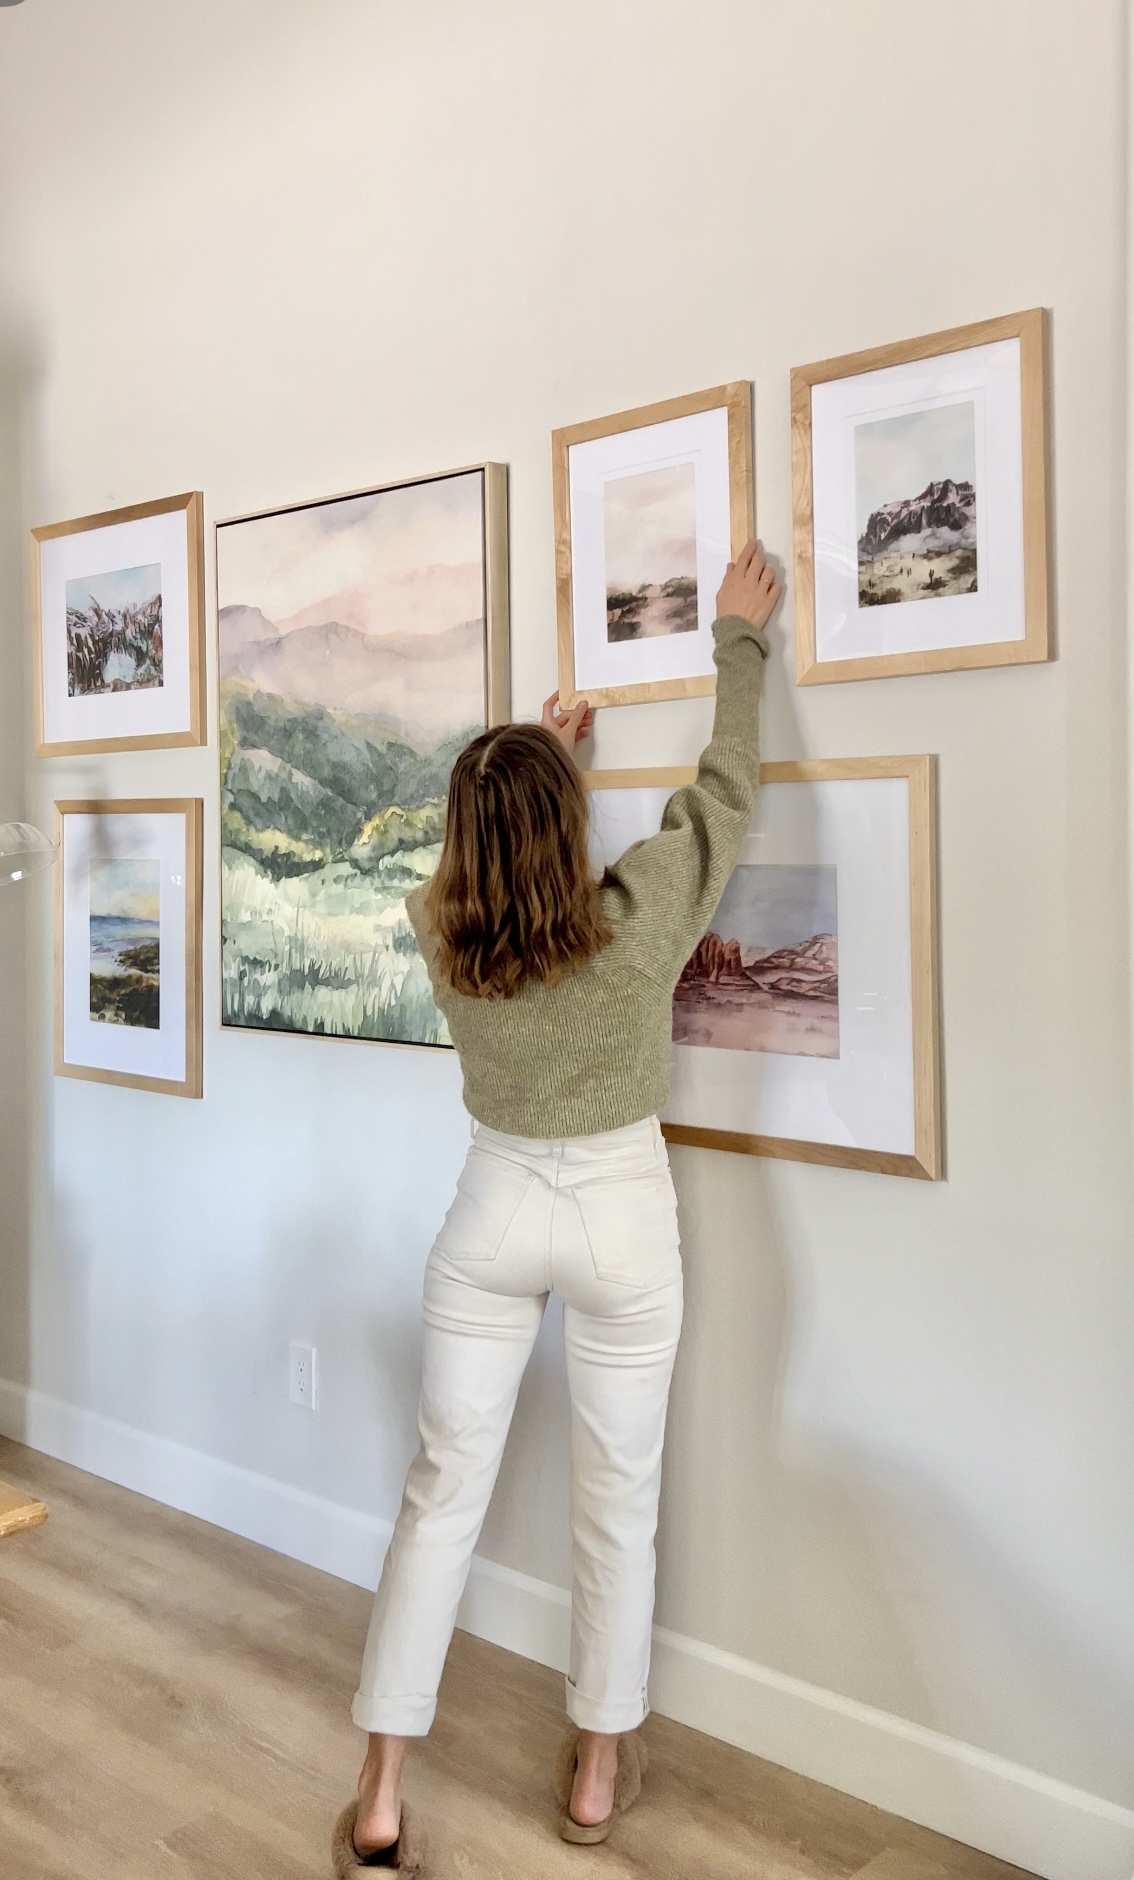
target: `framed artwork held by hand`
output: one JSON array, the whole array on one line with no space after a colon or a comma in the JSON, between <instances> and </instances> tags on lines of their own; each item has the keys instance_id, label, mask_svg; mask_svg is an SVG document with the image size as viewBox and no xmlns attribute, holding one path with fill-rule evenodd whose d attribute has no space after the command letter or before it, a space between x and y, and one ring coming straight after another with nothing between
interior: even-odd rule
<instances>
[{"instance_id":1,"label":"framed artwork held by hand","mask_svg":"<svg viewBox=\"0 0 1134 1880\"><path fill-rule=\"evenodd\" d=\"M552 440L554 497L559 687L561 702L569 708L584 696L594 705L634 703L707 694L715 690L712 631L716 594L726 568L753 532L751 384L738 382L554 431Z\"/></svg>"}]
</instances>

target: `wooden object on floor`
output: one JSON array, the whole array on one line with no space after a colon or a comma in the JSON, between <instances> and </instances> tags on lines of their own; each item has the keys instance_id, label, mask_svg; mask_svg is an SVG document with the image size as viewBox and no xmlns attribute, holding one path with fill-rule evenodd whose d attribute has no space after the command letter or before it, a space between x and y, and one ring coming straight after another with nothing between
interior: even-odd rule
<instances>
[{"instance_id":1,"label":"wooden object on floor","mask_svg":"<svg viewBox=\"0 0 1134 1880\"><path fill-rule=\"evenodd\" d=\"M40 1525L49 1517L47 1507L23 1490L0 1482L0 1537Z\"/></svg>"},{"instance_id":2,"label":"wooden object on floor","mask_svg":"<svg viewBox=\"0 0 1134 1880\"><path fill-rule=\"evenodd\" d=\"M371 1605L367 1592L1 1439L0 1473L50 1492L53 1519L42 1534L0 1547L0 1770L0 1874L28 1880L309 1880L330 1872L331 1825L357 1780L365 1740L348 1719ZM641 1801L595 1851L565 1845L557 1839L553 1763L565 1724L561 1676L458 1631L447 1667L434 1731L410 1750L407 1787L432 1844L431 1871L441 1880L751 1880L1020 1880L1019 1870L655 1715L644 1726L652 1757Z\"/></svg>"}]
</instances>

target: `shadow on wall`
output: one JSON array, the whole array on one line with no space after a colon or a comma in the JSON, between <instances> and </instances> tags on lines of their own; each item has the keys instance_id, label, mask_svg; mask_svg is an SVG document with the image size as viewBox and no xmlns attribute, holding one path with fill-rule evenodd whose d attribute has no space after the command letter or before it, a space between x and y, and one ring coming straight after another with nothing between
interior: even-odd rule
<instances>
[{"instance_id":1,"label":"shadow on wall","mask_svg":"<svg viewBox=\"0 0 1134 1880\"><path fill-rule=\"evenodd\" d=\"M795 1312L783 1235L770 1199L768 1166L753 1158L696 1149L672 1149L671 1158L680 1201L686 1280L686 1314L670 1412L659 1561L658 1623L756 1662L905 1715L923 1714L928 1697L901 1629L882 1565L873 1517L840 1473L804 1470L784 1452L782 1396L795 1335Z\"/></svg>"},{"instance_id":2,"label":"shadow on wall","mask_svg":"<svg viewBox=\"0 0 1134 1880\"><path fill-rule=\"evenodd\" d=\"M390 1214L377 1225L347 1203L322 1198L307 1205L246 1212L223 1180L210 1181L194 1215L182 1190L200 1176L191 1141L181 1158L166 1157L166 1184L146 1194L126 1219L79 1207L85 1185L56 1170L51 1228L42 1240L37 1285L54 1303L49 1341L37 1350L37 1376L48 1393L133 1429L367 1514L395 1509L415 1444L421 1334L418 1287L406 1279L424 1261L420 1230ZM288 1344L296 1337L321 1353L319 1416L287 1401ZM111 1091L108 1106L137 1103L136 1093Z\"/></svg>"},{"instance_id":3,"label":"shadow on wall","mask_svg":"<svg viewBox=\"0 0 1134 1880\"><path fill-rule=\"evenodd\" d=\"M30 1352L28 1041L27 1000L27 931L31 898L42 883L0 885L0 1378L28 1381ZM25 587L21 489L21 418L23 390L31 373L18 345L0 335L0 712L0 823L25 817L23 772L29 687L24 624Z\"/></svg>"},{"instance_id":4,"label":"shadow on wall","mask_svg":"<svg viewBox=\"0 0 1134 1880\"><path fill-rule=\"evenodd\" d=\"M924 1714L928 1698L886 1582L873 1515L840 1473L805 1470L784 1452L782 1399L798 1333L787 1248L791 1239L776 1214L774 1165L758 1157L674 1147L670 1158L679 1197L687 1306L668 1425L665 1493L659 1542L658 1617L660 1625L783 1672L907 1716ZM764 722L775 722L778 749L799 748L796 702L778 662L771 668ZM798 829L801 852L823 853L820 829ZM769 1060L752 1052L748 1076L758 1081ZM790 614L784 614L780 631L790 636Z\"/></svg>"},{"instance_id":5,"label":"shadow on wall","mask_svg":"<svg viewBox=\"0 0 1134 1880\"><path fill-rule=\"evenodd\" d=\"M421 1365L420 1275L426 1252L421 1225L389 1195L380 1206L366 1210L336 1201L324 1201L297 1220L293 1211L270 1235L264 1284L278 1328L274 1346L281 1360L290 1338L300 1335L333 1361L321 1373L319 1417L288 1406L311 1463L302 1473L332 1502L363 1512L393 1518L417 1439L416 1415Z\"/></svg>"},{"instance_id":6,"label":"shadow on wall","mask_svg":"<svg viewBox=\"0 0 1134 1880\"><path fill-rule=\"evenodd\" d=\"M933 1458L912 1463L902 1433L867 1426L850 1400L800 1416L789 1373L806 1333L776 1205L774 1170L754 1158L677 1148L671 1154L681 1206L686 1269L686 1322L671 1405L659 1556L658 1624L782 1672L1069 1780L1130 1807L1134 1798L1128 1747L1134 1739L1134 1694L1091 1629L1089 1610L1055 1603L1039 1569L1033 1576L935 1475ZM1098 1767L1100 1743L1110 1745L1110 1768Z\"/></svg>"},{"instance_id":7,"label":"shadow on wall","mask_svg":"<svg viewBox=\"0 0 1134 1880\"><path fill-rule=\"evenodd\" d=\"M1023 1550L1010 1559L994 1535L976 1525L968 1507L908 1461L874 1450L811 1440L792 1443L797 1465L813 1479L839 1480L869 1523L895 1616L904 1622L904 1638L916 1636L921 1682L929 1697L926 1713L909 1713L944 1733L1007 1756L1030 1769L1053 1774L1128 1807L1134 1806L1134 1773L1129 1750L1134 1738L1134 1691L1114 1655L1116 1640L1100 1637L1082 1581L1064 1606L1055 1601L1039 1570L1028 1578Z\"/></svg>"}]
</instances>

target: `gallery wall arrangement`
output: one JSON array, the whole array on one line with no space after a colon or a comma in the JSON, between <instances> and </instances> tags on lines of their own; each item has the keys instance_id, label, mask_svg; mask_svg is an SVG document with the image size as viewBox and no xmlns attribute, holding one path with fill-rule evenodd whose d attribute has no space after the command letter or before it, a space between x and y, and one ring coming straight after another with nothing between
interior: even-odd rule
<instances>
[{"instance_id":1,"label":"gallery wall arrangement","mask_svg":"<svg viewBox=\"0 0 1134 1880\"><path fill-rule=\"evenodd\" d=\"M1045 315L1033 310L793 370L792 408L797 680L806 684L1044 661L1051 657L1046 474Z\"/></svg>"},{"instance_id":2,"label":"gallery wall arrangement","mask_svg":"<svg viewBox=\"0 0 1134 1880\"><path fill-rule=\"evenodd\" d=\"M202 996L201 925L203 804L199 798L56 802L59 861L56 882L55 1070L59 1075L189 1097L202 1096Z\"/></svg>"},{"instance_id":3,"label":"gallery wall arrangement","mask_svg":"<svg viewBox=\"0 0 1134 1880\"><path fill-rule=\"evenodd\" d=\"M764 764L754 821L709 928L683 972L675 994L673 1074L663 1130L671 1142L932 1179L942 1175L937 962L935 760L922 756ZM694 769L589 772L595 864L612 862L628 844L657 831L670 794L695 779Z\"/></svg>"},{"instance_id":4,"label":"gallery wall arrangement","mask_svg":"<svg viewBox=\"0 0 1134 1880\"><path fill-rule=\"evenodd\" d=\"M37 708L36 747L38 756L194 745L205 742L204 653L203 497L196 491L32 530L31 590Z\"/></svg>"},{"instance_id":5,"label":"gallery wall arrangement","mask_svg":"<svg viewBox=\"0 0 1134 1880\"><path fill-rule=\"evenodd\" d=\"M491 462L233 517L216 524L220 795L221 1025L236 1029L451 1049L405 910L405 894L437 866L451 764L472 734L510 716L507 469ZM674 1074L664 1133L678 1143L934 1180L943 1176L936 846L936 758L923 755L767 764L744 852L674 995ZM1042 661L1053 657L1048 574L1045 313L1035 310L797 368L791 373L796 677L807 684ZM726 565L754 530L751 383L740 381L556 430L551 444L560 701L634 705L713 692L713 602ZM201 1095L201 803L194 799L59 802L55 1065L59 1074L190 1096ZM31 573L40 756L203 743L203 497L197 492L34 529ZM665 804L696 772L665 766L588 774L595 868L659 827Z\"/></svg>"},{"instance_id":6,"label":"gallery wall arrangement","mask_svg":"<svg viewBox=\"0 0 1134 1880\"><path fill-rule=\"evenodd\" d=\"M434 872L442 833L449 774L458 752L478 730L509 716L506 471L498 464L481 466L222 521L216 531L221 799L222 1023L226 1026L430 1046L449 1044L405 910L406 891Z\"/></svg>"},{"instance_id":7,"label":"gallery wall arrangement","mask_svg":"<svg viewBox=\"0 0 1134 1880\"><path fill-rule=\"evenodd\" d=\"M570 709L584 694L592 705L638 703L710 693L715 687L712 629L715 596L727 564L754 531L751 383L738 382L557 430L552 439L559 680L560 701Z\"/></svg>"}]
</instances>

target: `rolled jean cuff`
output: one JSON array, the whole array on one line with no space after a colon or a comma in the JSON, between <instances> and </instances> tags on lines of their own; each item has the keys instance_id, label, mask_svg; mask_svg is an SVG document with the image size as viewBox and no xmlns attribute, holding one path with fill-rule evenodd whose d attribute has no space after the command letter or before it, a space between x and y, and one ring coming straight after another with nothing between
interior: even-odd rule
<instances>
[{"instance_id":1,"label":"rolled jean cuff","mask_svg":"<svg viewBox=\"0 0 1134 1880\"><path fill-rule=\"evenodd\" d=\"M436 1710L436 1699L432 1697L383 1697L365 1694L360 1690L353 1699L351 1715L355 1725L365 1732L408 1737L425 1737L431 1728Z\"/></svg>"},{"instance_id":2,"label":"rolled jean cuff","mask_svg":"<svg viewBox=\"0 0 1134 1880\"><path fill-rule=\"evenodd\" d=\"M650 1712L645 1690L635 1701L620 1703L604 1702L586 1697L566 1678L566 1706L569 1717L578 1728L601 1734L622 1734L635 1730Z\"/></svg>"}]
</instances>

